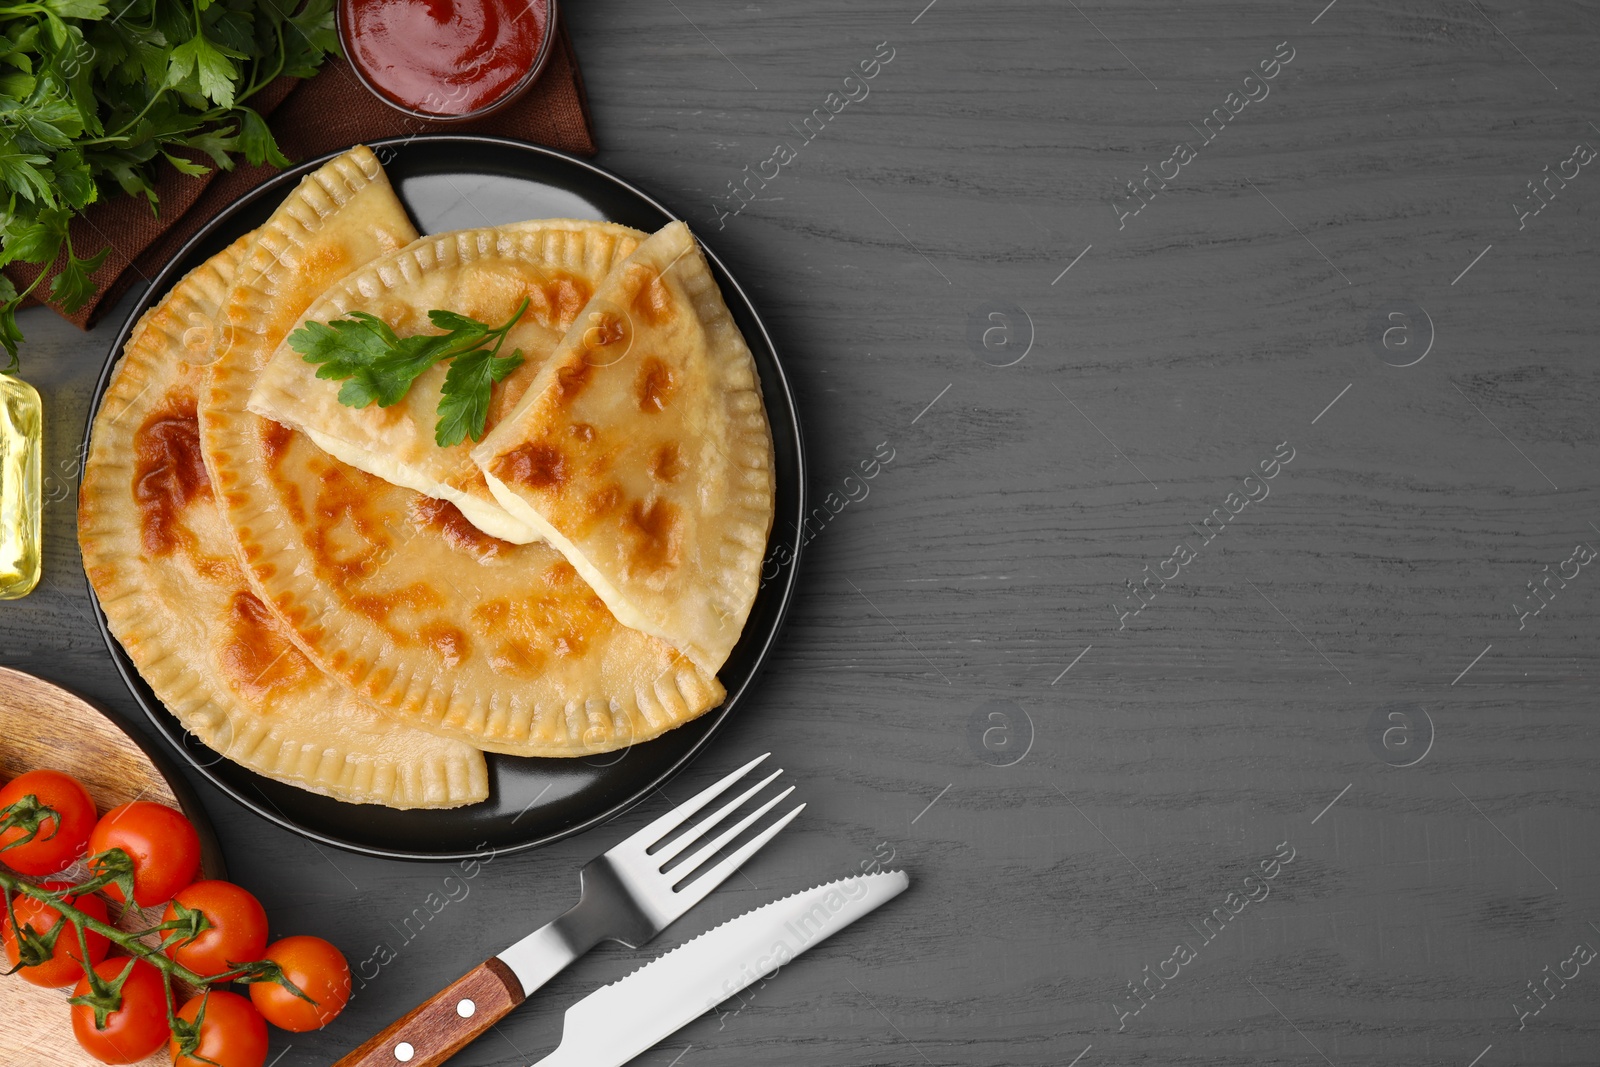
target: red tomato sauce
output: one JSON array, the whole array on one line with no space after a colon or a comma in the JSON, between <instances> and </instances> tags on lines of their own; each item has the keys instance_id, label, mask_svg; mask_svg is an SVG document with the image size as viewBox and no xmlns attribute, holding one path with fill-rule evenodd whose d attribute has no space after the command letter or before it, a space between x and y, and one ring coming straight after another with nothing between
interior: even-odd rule
<instances>
[{"instance_id":1,"label":"red tomato sauce","mask_svg":"<svg viewBox=\"0 0 1600 1067\"><path fill-rule=\"evenodd\" d=\"M490 105L516 87L536 61L548 30L549 0L340 0L351 58L372 85L392 101L411 110L441 115L465 115Z\"/></svg>"}]
</instances>

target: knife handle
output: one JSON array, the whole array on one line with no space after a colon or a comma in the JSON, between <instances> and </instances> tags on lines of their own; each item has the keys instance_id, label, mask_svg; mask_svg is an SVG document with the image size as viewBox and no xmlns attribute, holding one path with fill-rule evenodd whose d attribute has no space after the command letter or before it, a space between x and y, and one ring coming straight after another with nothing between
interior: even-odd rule
<instances>
[{"instance_id":1,"label":"knife handle","mask_svg":"<svg viewBox=\"0 0 1600 1067\"><path fill-rule=\"evenodd\" d=\"M334 1067L438 1067L524 1001L523 985L509 967L496 957L479 965L414 1010L406 1014L339 1062Z\"/></svg>"}]
</instances>

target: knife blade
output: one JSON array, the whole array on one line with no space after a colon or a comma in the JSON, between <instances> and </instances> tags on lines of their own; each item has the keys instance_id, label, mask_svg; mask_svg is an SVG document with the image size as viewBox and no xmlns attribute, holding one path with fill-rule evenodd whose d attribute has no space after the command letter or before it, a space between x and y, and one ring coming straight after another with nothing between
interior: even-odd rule
<instances>
[{"instance_id":1,"label":"knife blade","mask_svg":"<svg viewBox=\"0 0 1600 1067\"><path fill-rule=\"evenodd\" d=\"M636 949L699 902L768 843L804 809L804 803L768 823L751 837L748 832L795 788L790 786L738 818L733 817L783 772L774 771L710 813L701 814L768 757L764 754L700 791L582 867L582 892L578 905L472 969L337 1062L333 1067L439 1067L474 1039L485 1033L552 977L604 939L616 940ZM746 839L726 855L726 846L743 834Z\"/></svg>"},{"instance_id":2,"label":"knife blade","mask_svg":"<svg viewBox=\"0 0 1600 1067\"><path fill-rule=\"evenodd\" d=\"M910 884L904 871L887 871L830 882L764 905L727 922L669 952L617 982L598 989L566 1010L561 1045L533 1067L619 1067L751 984L904 891Z\"/></svg>"}]
</instances>

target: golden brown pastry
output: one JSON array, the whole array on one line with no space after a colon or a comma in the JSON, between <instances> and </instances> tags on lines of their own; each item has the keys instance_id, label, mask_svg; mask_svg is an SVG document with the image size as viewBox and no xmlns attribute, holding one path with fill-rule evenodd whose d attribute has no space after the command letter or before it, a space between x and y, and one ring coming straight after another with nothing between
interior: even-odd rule
<instances>
[{"instance_id":1,"label":"golden brown pastry","mask_svg":"<svg viewBox=\"0 0 1600 1067\"><path fill-rule=\"evenodd\" d=\"M301 321L326 322L363 311L383 320L401 336L437 332L428 319L430 309L451 310L495 327L507 321L526 299L528 308L506 338L503 353L520 350L525 362L495 388L487 425L514 406L602 280L646 238L641 232L609 223L575 220L538 221L430 236L366 266L336 283L309 308ZM249 410L307 434L319 447L347 463L396 484L454 503L470 521L487 533L518 544L540 539L530 527L509 515L493 497L470 458L471 441L443 448L434 443L436 412L448 364L436 365L416 380L402 401L390 407L349 408L338 402L339 383L316 379L316 369L286 342L280 345L262 372L249 401Z\"/></svg>"},{"instance_id":2,"label":"golden brown pastry","mask_svg":"<svg viewBox=\"0 0 1600 1067\"><path fill-rule=\"evenodd\" d=\"M410 722L490 750L528 755L571 756L610 750L656 736L717 706L724 694L718 681L664 642L621 626L561 555L545 544L514 545L482 533L450 501L434 499L347 465L316 446L307 435L246 410L264 365L317 295L335 280L316 272L329 248L374 259L394 223L362 204L360 191L339 200L339 180L318 184L326 210L288 203L263 229L275 235L270 256L257 257L258 274L230 298L231 344L222 350L201 406L202 439L208 464L253 585L287 623L310 658L381 708ZM363 172L373 184L382 176L375 162Z\"/></svg>"},{"instance_id":3,"label":"golden brown pastry","mask_svg":"<svg viewBox=\"0 0 1600 1067\"><path fill-rule=\"evenodd\" d=\"M82 482L78 524L84 564L113 632L151 688L187 729L214 750L257 773L341 800L403 808L458 806L486 799L489 779L482 754L472 747L387 718L316 667L292 642L289 630L253 592L236 557L233 538L215 501L200 449L196 407L213 351L215 314L251 244L251 234L194 270L137 323L102 401Z\"/></svg>"},{"instance_id":4,"label":"golden brown pastry","mask_svg":"<svg viewBox=\"0 0 1600 1067\"><path fill-rule=\"evenodd\" d=\"M497 499L563 553L619 621L670 643L709 674L720 669L743 629L755 595L774 508L773 448L753 359L687 226L675 221L650 238L599 287L574 328L532 382L518 407L489 433L472 454Z\"/></svg>"}]
</instances>

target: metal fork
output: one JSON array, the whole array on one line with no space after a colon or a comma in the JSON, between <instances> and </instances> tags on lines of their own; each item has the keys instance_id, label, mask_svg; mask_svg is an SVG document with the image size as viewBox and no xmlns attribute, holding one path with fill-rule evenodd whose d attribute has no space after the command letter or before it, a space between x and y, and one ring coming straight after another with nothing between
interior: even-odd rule
<instances>
[{"instance_id":1,"label":"metal fork","mask_svg":"<svg viewBox=\"0 0 1600 1067\"><path fill-rule=\"evenodd\" d=\"M729 826L668 871L667 866L783 773L777 769L667 842L667 838L770 756L758 757L655 820L581 868L581 898L573 908L469 972L340 1061L334 1067L391 1067L398 1062L417 1067L436 1067L497 1022L578 957L603 940L614 940L636 949L701 900L772 839L806 807L802 802L703 873L699 869L794 791L792 785Z\"/></svg>"}]
</instances>

